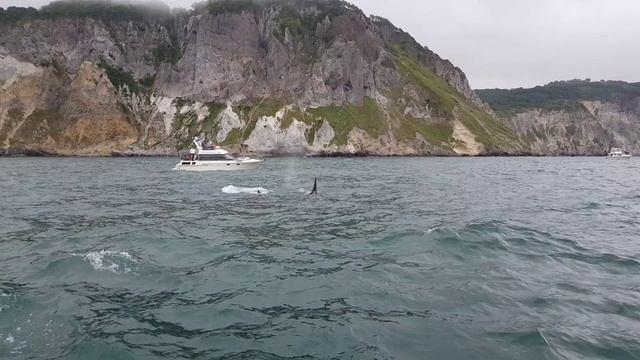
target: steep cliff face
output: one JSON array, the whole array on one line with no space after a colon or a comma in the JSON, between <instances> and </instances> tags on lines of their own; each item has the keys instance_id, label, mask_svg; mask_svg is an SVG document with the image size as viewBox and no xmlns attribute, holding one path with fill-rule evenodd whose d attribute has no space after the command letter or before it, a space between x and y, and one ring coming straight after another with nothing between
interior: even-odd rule
<instances>
[{"instance_id":1,"label":"steep cliff face","mask_svg":"<svg viewBox=\"0 0 640 360\"><path fill-rule=\"evenodd\" d=\"M365 16L360 10L344 2L331 0L222 0L199 3L190 11L174 11L151 5L116 5L106 2L56 2L40 10L10 9L0 12L0 143L4 152L32 149L60 153L105 154L113 150L168 152L188 146L193 136L202 136L240 151L279 153L452 154L517 153L527 151L527 146L497 119L470 87L463 72L382 18Z\"/></svg>"},{"instance_id":2,"label":"steep cliff face","mask_svg":"<svg viewBox=\"0 0 640 360\"><path fill-rule=\"evenodd\" d=\"M596 82L575 80L567 82L557 82L533 89L495 90L479 90L478 92L494 109L499 117L526 142L534 153L546 155L604 155L613 147L620 147L635 153L640 153L640 85L621 82Z\"/></svg>"},{"instance_id":3,"label":"steep cliff face","mask_svg":"<svg viewBox=\"0 0 640 360\"><path fill-rule=\"evenodd\" d=\"M65 154L103 154L109 152L114 148L126 147L137 139L138 133L129 120L126 112L119 102L115 89L100 69L90 63L83 63L72 76L62 78L47 69L37 68L30 64L19 62L10 56L0 56L0 69L17 68L20 75L13 74L14 80L8 79L0 92L0 103L3 114L0 118L0 143L7 153L27 149Z\"/></svg>"}]
</instances>

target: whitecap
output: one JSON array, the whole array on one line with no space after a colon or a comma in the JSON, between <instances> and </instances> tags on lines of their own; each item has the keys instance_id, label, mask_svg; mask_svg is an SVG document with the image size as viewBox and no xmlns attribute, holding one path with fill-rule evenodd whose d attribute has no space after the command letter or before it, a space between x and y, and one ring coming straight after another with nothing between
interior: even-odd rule
<instances>
[{"instance_id":1,"label":"whitecap","mask_svg":"<svg viewBox=\"0 0 640 360\"><path fill-rule=\"evenodd\" d=\"M247 187L237 187L233 185L230 185L223 188L222 187L222 192L228 194L239 194L243 193L261 195L270 193L271 191L262 187L255 187L251 188Z\"/></svg>"},{"instance_id":2,"label":"whitecap","mask_svg":"<svg viewBox=\"0 0 640 360\"><path fill-rule=\"evenodd\" d=\"M138 262L132 255L124 251L102 250L99 251L89 252L82 258L86 261L96 270L101 271L110 271L116 273L127 273L133 271L130 266Z\"/></svg>"},{"instance_id":3,"label":"whitecap","mask_svg":"<svg viewBox=\"0 0 640 360\"><path fill-rule=\"evenodd\" d=\"M10 343L14 343L15 339L14 341L14 338L10 333L6 338L5 340Z\"/></svg>"},{"instance_id":4,"label":"whitecap","mask_svg":"<svg viewBox=\"0 0 640 360\"><path fill-rule=\"evenodd\" d=\"M301 188L297 190L299 191L297 192L302 193L306 193L307 191L303 188Z\"/></svg>"},{"instance_id":5,"label":"whitecap","mask_svg":"<svg viewBox=\"0 0 640 360\"><path fill-rule=\"evenodd\" d=\"M426 234L430 234L434 231L439 229L439 227L437 226L432 228L431 228L427 230L426 229Z\"/></svg>"}]
</instances>

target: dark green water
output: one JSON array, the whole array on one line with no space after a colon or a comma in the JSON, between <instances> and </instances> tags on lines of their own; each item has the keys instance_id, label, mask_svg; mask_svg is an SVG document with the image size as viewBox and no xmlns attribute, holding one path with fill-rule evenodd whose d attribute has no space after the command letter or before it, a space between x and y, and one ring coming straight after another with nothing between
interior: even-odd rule
<instances>
[{"instance_id":1,"label":"dark green water","mask_svg":"<svg viewBox=\"0 0 640 360\"><path fill-rule=\"evenodd\" d=\"M0 359L281 359L640 359L640 162L585 158L378 159L270 159L259 171L240 173L172 173L174 159L0 159ZM272 192L265 195L222 192L227 185L239 187L264 187ZM308 197L298 189L311 187L315 176L319 178L320 196Z\"/></svg>"}]
</instances>

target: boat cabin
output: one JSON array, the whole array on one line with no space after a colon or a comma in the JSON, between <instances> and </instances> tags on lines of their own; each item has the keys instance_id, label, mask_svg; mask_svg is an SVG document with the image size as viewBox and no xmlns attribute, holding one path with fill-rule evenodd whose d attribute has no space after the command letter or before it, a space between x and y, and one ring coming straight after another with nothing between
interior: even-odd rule
<instances>
[{"instance_id":1,"label":"boat cabin","mask_svg":"<svg viewBox=\"0 0 640 360\"><path fill-rule=\"evenodd\" d=\"M210 144L205 145L197 136L194 140L195 149L191 149L189 153L184 155L181 157L182 165L195 165L195 161L236 161L236 158L230 155L227 151L223 149L219 146L214 146Z\"/></svg>"}]
</instances>

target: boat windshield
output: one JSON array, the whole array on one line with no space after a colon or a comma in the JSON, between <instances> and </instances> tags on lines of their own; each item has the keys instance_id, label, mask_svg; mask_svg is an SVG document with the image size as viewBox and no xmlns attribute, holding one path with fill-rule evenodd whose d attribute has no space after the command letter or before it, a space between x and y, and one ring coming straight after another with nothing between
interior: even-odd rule
<instances>
[{"instance_id":1,"label":"boat windshield","mask_svg":"<svg viewBox=\"0 0 640 360\"><path fill-rule=\"evenodd\" d=\"M236 159L232 156L227 154L199 154L197 157L198 160L205 161L219 161L230 160L234 160Z\"/></svg>"}]
</instances>

